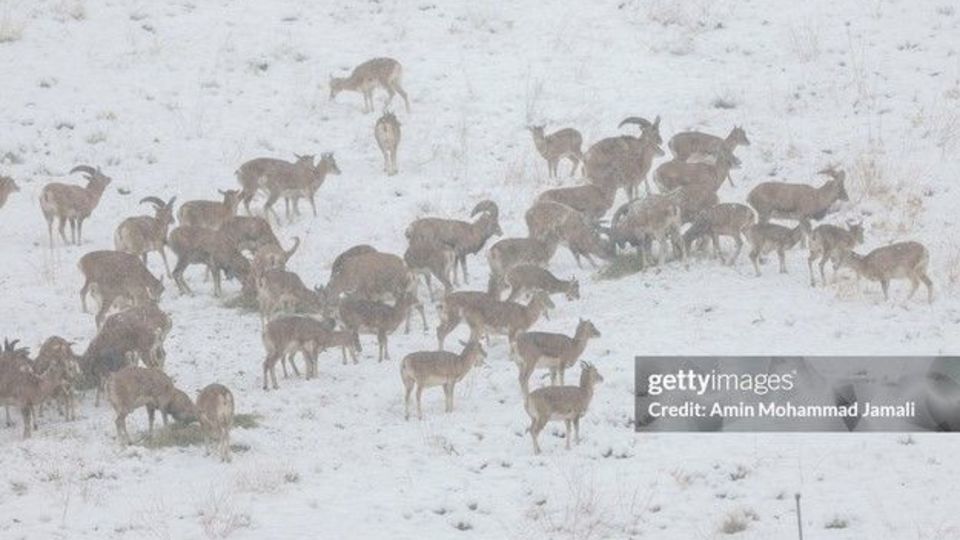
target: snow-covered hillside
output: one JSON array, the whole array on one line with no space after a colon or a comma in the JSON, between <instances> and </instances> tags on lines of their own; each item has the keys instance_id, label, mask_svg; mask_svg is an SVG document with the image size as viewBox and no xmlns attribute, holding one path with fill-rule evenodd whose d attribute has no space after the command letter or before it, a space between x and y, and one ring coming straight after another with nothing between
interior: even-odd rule
<instances>
[{"instance_id":1,"label":"snow-covered hillside","mask_svg":"<svg viewBox=\"0 0 960 540\"><path fill-rule=\"evenodd\" d=\"M284 379L276 392L261 391L263 351L258 315L224 306L194 266L187 275L197 295L182 296L168 279L162 305L173 317L166 369L189 394L216 380L233 389L239 412L259 415L259 426L234 430L235 460L229 465L203 456L202 447L120 447L111 409L86 396L73 423L49 413L32 439L22 442L19 427L0 430L0 538L720 538L743 526L736 538L796 538L795 492L802 493L806 538L960 538L954 483L959 474L957 437L937 434L638 434L633 431L633 356L640 354L960 354L960 187L960 8L948 0L791 1L548 0L508 4L461 1L292 1L0 0L0 171L22 186L0 210L0 334L36 347L50 334L74 339L81 352L95 333L93 317L80 311L78 258L90 250L113 248L113 230L124 217L148 212L136 203L144 196L216 199L216 189L236 188L235 169L250 157L334 152L343 175L330 177L318 194L319 217L308 214L277 231L286 247L296 235L304 241L290 265L309 285L325 283L334 256L356 243L402 254L406 224L424 215L463 217L483 198L497 201L506 236L525 236L523 214L539 191L579 179L550 179L525 127L533 123L580 129L587 146L616 133L625 116L661 117L664 138L689 128L724 134L735 124L744 126L753 144L736 151L744 165L719 197L741 203L752 186L771 178L820 184L814 172L833 162L847 169L850 198L827 222L862 219L867 229L864 251L898 240L921 240L928 248L937 301L902 301L908 289L901 280L887 303L874 282L858 297L849 272L827 288L808 286L805 249L788 253L788 274L777 274L774 256L759 279L744 255L733 269L703 256L611 281L577 266L563 247L550 266L555 275L580 279L582 299L564 302L537 329L572 333L579 317L591 319L602 333L583 355L605 376L582 426L583 444L565 452L562 424L550 424L541 437L544 454L533 456L516 373L504 338L493 339L486 365L458 384L455 412L444 415L440 389L425 392L424 420L404 422L399 357L436 346L432 330L391 337L392 361L377 364L375 339L363 335L363 362L344 366L337 351L322 355L318 380ZM413 112L393 104L403 127L398 176L387 177L372 133L377 114L361 114L362 96L346 92L329 101L328 79L376 55L400 59ZM48 181L81 182L66 172L79 163L98 165L114 179L84 230L85 244L49 249L38 197ZM473 289L487 284L484 254L469 259ZM127 420L132 433L146 431L146 415L140 410ZM427 305L431 328L437 323L436 307ZM227 297L240 291L237 282L226 283ZM150 269L163 274L155 255Z\"/></svg>"}]
</instances>

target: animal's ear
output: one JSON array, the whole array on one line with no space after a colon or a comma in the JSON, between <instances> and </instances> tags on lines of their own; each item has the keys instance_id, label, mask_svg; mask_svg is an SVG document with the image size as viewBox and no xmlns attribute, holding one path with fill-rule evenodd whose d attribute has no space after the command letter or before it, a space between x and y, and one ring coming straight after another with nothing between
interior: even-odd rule
<instances>
[{"instance_id":1,"label":"animal's ear","mask_svg":"<svg viewBox=\"0 0 960 540\"><path fill-rule=\"evenodd\" d=\"M226 195L228 193L224 190L220 189L216 190L222 195Z\"/></svg>"},{"instance_id":2,"label":"animal's ear","mask_svg":"<svg viewBox=\"0 0 960 540\"><path fill-rule=\"evenodd\" d=\"M660 117L658 114L654 122L654 127L659 127L661 118Z\"/></svg>"}]
</instances>

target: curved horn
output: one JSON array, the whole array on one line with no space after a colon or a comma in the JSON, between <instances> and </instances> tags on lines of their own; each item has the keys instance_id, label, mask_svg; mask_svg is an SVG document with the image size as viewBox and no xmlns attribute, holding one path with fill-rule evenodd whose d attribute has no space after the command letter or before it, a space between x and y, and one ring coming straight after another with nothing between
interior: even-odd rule
<instances>
[{"instance_id":1,"label":"curved horn","mask_svg":"<svg viewBox=\"0 0 960 540\"><path fill-rule=\"evenodd\" d=\"M470 216L473 217L482 212L488 212L494 219L498 219L499 215L499 209L497 205L494 201L488 199L478 202L471 212Z\"/></svg>"},{"instance_id":2,"label":"curved horn","mask_svg":"<svg viewBox=\"0 0 960 540\"><path fill-rule=\"evenodd\" d=\"M638 125L643 129L647 129L653 126L652 125L651 122L641 117L632 116L627 118L620 122L618 128L622 127L628 124L634 124Z\"/></svg>"},{"instance_id":3,"label":"curved horn","mask_svg":"<svg viewBox=\"0 0 960 540\"><path fill-rule=\"evenodd\" d=\"M92 176L93 175L99 174L99 170L92 167L88 165L78 165L70 170L70 174L77 172L83 172L88 174Z\"/></svg>"},{"instance_id":4,"label":"curved horn","mask_svg":"<svg viewBox=\"0 0 960 540\"><path fill-rule=\"evenodd\" d=\"M163 200L155 196L149 196L145 197L139 201L139 204L149 203L159 208L166 206Z\"/></svg>"},{"instance_id":5,"label":"curved horn","mask_svg":"<svg viewBox=\"0 0 960 540\"><path fill-rule=\"evenodd\" d=\"M295 236L293 239L293 244L291 248L285 252L284 257L284 262L288 261L297 250L299 247L301 242L299 237Z\"/></svg>"}]
</instances>

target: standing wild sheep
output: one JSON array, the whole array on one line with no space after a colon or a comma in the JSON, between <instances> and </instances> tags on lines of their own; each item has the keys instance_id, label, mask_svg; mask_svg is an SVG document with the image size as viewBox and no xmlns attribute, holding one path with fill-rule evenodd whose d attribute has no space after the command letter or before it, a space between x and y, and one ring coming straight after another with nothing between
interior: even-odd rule
<instances>
[{"instance_id":1,"label":"standing wild sheep","mask_svg":"<svg viewBox=\"0 0 960 540\"><path fill-rule=\"evenodd\" d=\"M83 223L98 205L104 191L112 180L98 169L87 165L80 165L73 168L69 173L82 172L85 176L88 184L84 187L55 182L45 185L41 192L40 199L41 210L48 225L48 231L50 247L53 248L53 219L58 219L58 230L61 238L65 244L72 243L79 246L82 240L82 229ZM71 228L71 242L67 241L64 229L68 221Z\"/></svg>"},{"instance_id":2,"label":"standing wild sheep","mask_svg":"<svg viewBox=\"0 0 960 540\"><path fill-rule=\"evenodd\" d=\"M558 177L557 170L560 158L568 158L572 163L570 175L574 175L579 165L583 160L583 155L581 149L582 139L580 132L572 128L564 128L548 135L544 132L545 125L528 126L527 130L531 132L536 149L547 162L549 177L554 178Z\"/></svg>"},{"instance_id":3,"label":"standing wild sheep","mask_svg":"<svg viewBox=\"0 0 960 540\"><path fill-rule=\"evenodd\" d=\"M703 154L715 157L722 151L732 153L738 145L750 146L750 142L741 126L734 126L726 138L695 131L678 133L672 137L668 143L668 147L676 160L686 161L695 154Z\"/></svg>"},{"instance_id":4,"label":"standing wild sheep","mask_svg":"<svg viewBox=\"0 0 960 540\"><path fill-rule=\"evenodd\" d=\"M715 256L724 262L719 240L719 236L728 236L734 239L736 246L736 250L727 263L732 266L736 261L742 249L743 243L743 235L754 225L755 219L754 212L747 206L736 203L721 203L706 209L699 213L691 226L683 235L685 249L689 252L693 242L706 235L712 242Z\"/></svg>"},{"instance_id":5,"label":"standing wild sheep","mask_svg":"<svg viewBox=\"0 0 960 540\"><path fill-rule=\"evenodd\" d=\"M420 241L445 244L455 251L458 265L454 266L453 278L456 285L456 267L460 267L465 283L469 283L466 261L466 257L480 251L491 237L503 235L499 222L499 209L496 203L491 200L483 200L476 204L470 213L471 217L480 214L474 222L430 217L417 219L409 225L404 234L410 242Z\"/></svg>"},{"instance_id":6,"label":"standing wild sheep","mask_svg":"<svg viewBox=\"0 0 960 540\"><path fill-rule=\"evenodd\" d=\"M141 199L140 204L149 203L154 205L155 216L137 216L128 218L121 222L114 233L115 250L125 252L142 257L144 264L147 265L147 254L153 250L160 254L168 277L172 277L165 250L168 230L174 219L173 212L173 207L176 197L172 197L166 202L156 197L151 196Z\"/></svg>"},{"instance_id":7,"label":"standing wild sheep","mask_svg":"<svg viewBox=\"0 0 960 540\"><path fill-rule=\"evenodd\" d=\"M565 371L573 366L583 353L590 339L601 337L601 334L591 321L580 319L572 338L562 334L543 332L526 332L519 335L510 353L519 368L519 382L524 395L529 394L529 379L535 368L549 369L551 385L563 385Z\"/></svg>"},{"instance_id":8,"label":"standing wild sheep","mask_svg":"<svg viewBox=\"0 0 960 540\"><path fill-rule=\"evenodd\" d=\"M864 230L862 224L858 223L849 224L846 230L831 224L821 224L811 232L809 247L808 267L810 274L810 286L815 286L813 263L819 258L819 264L821 279L824 286L826 285L825 266L828 260L832 261L835 274L839 267L841 255L845 252L851 250L864 241Z\"/></svg>"},{"instance_id":9,"label":"standing wild sheep","mask_svg":"<svg viewBox=\"0 0 960 540\"><path fill-rule=\"evenodd\" d=\"M196 401L196 408L200 425L207 443L207 454L211 454L212 446L216 443L221 461L226 462L231 462L230 445L230 431L232 426L235 409L234 397L231 391L221 384L214 383L207 386L200 391Z\"/></svg>"},{"instance_id":10,"label":"standing wild sheep","mask_svg":"<svg viewBox=\"0 0 960 540\"><path fill-rule=\"evenodd\" d=\"M772 251L776 251L778 256L780 273L787 273L785 261L785 252L795 246L810 233L809 223L805 220L801 220L795 228L790 229L781 225L769 223L758 223L749 228L746 235L752 246L749 256L754 266L757 277L761 276L759 265L760 257Z\"/></svg>"},{"instance_id":11,"label":"standing wild sheep","mask_svg":"<svg viewBox=\"0 0 960 540\"><path fill-rule=\"evenodd\" d=\"M847 201L849 198L844 186L845 175L844 171L831 167L818 172L832 178L818 188L803 184L795 184L780 182L764 182L753 188L748 195L747 200L757 213L759 223L765 223L771 219L810 220L822 220L836 201Z\"/></svg>"},{"instance_id":12,"label":"standing wild sheep","mask_svg":"<svg viewBox=\"0 0 960 540\"><path fill-rule=\"evenodd\" d=\"M401 377L405 390L405 419L409 420L410 412L410 399L412 391L416 388L417 417L422 420L421 396L424 389L433 386L442 386L445 394L445 412L452 413L455 385L476 365L482 365L487 353L477 341L471 341L467 343L461 342L464 348L460 354L441 351L425 351L408 354L401 362Z\"/></svg>"},{"instance_id":13,"label":"standing wild sheep","mask_svg":"<svg viewBox=\"0 0 960 540\"><path fill-rule=\"evenodd\" d=\"M531 436L535 454L540 454L541 450L538 441L538 435L549 421L564 421L566 429L565 445L569 451L571 438L574 438L579 445L579 421L585 415L594 394L594 386L604 380L594 366L583 360L579 386L551 386L538 389L526 396L525 408L531 419L531 424L528 430ZM571 437L571 423L574 429L573 437Z\"/></svg>"},{"instance_id":14,"label":"standing wild sheep","mask_svg":"<svg viewBox=\"0 0 960 540\"><path fill-rule=\"evenodd\" d=\"M401 126L395 115L389 112L385 112L376 122L374 132L376 141L384 157L384 172L391 176L398 174L397 161L397 149L401 139Z\"/></svg>"},{"instance_id":15,"label":"standing wild sheep","mask_svg":"<svg viewBox=\"0 0 960 540\"><path fill-rule=\"evenodd\" d=\"M240 190L217 190L223 197L222 201L198 200L187 201L181 205L177 215L180 225L197 226L218 230L222 224L235 215L240 202Z\"/></svg>"}]
</instances>

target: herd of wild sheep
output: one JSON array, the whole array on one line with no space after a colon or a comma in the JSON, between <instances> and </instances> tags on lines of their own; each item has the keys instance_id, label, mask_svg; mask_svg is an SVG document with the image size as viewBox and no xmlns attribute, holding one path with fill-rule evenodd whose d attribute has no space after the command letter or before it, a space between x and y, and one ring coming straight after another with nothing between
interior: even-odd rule
<instances>
[{"instance_id":1,"label":"herd of wild sheep","mask_svg":"<svg viewBox=\"0 0 960 540\"><path fill-rule=\"evenodd\" d=\"M655 158L663 156L660 122L630 116L620 126L637 125L640 136L619 135L599 140L583 154L581 133L570 127L547 135L542 126L530 126L535 146L555 178L560 159L572 160L572 176L580 168L587 183L543 191L524 216L530 233L526 238L501 238L486 251L491 277L485 290L453 290L468 281L467 260L502 232L498 205L490 200L477 202L468 221L430 217L414 220L407 229L408 249L400 256L357 244L335 259L327 285L311 288L285 267L301 243L297 237L286 250L268 220L281 221L273 205L283 197L287 220L299 214L299 200L308 199L316 216L315 196L328 174L342 174L332 153L297 156L294 162L262 157L243 163L236 171L240 189L220 190L222 199L186 201L174 212L175 198L144 197L141 202L153 206L153 215L128 217L115 228L114 249L83 254L77 264L85 280L79 295L85 312L88 293L97 299L96 334L83 354L74 354L68 341L54 335L44 342L35 357L8 340L0 354L0 403L21 410L24 437L30 436L39 408L52 400L68 419L74 417L74 390L95 387L97 404L103 392L114 409L118 438L128 444L125 417L142 406L147 410L151 434L156 410L181 422L199 421L209 445L218 444L220 459L229 460L234 397L228 388L215 383L203 388L195 402L165 374L164 341L171 327L171 317L158 306L165 287L146 267L148 253L157 252L181 294L192 293L183 273L191 265L203 265L218 297L223 277L240 281L242 297L257 305L263 326L263 390L277 389L276 363L300 375L294 356L302 354L305 379L316 377L318 354L339 347L345 364L361 352L360 334L376 334L379 360L389 359L388 337L417 311L426 332L427 321L418 287L421 277L433 302L433 278L442 285L436 350L410 352L399 362L407 419L415 391L417 416L422 418L421 395L425 387L442 386L447 413L453 409L454 388L487 354L480 342L493 334L506 335L515 362L534 449L539 454L538 435L549 420L566 424L566 446L579 438L579 424L602 377L594 366L582 361L578 386L564 385L564 373L578 362L589 341L601 335L592 322L581 319L572 336L531 330L558 294L575 301L581 295L578 281L558 279L547 269L560 244L569 249L576 261L613 260L619 251L633 246L642 264L664 264L668 257L685 260L690 249L703 249L708 239L720 261L734 266L746 237L757 276L763 254L777 252L781 272L785 272L784 253L806 238L811 285L815 285L813 263L818 262L823 283L826 263L851 269L859 276L880 282L886 297L890 280L906 278L912 282L911 298L922 281L933 300L926 248L917 242L894 243L861 256L853 249L864 240L860 223L810 225L825 218L834 202L847 200L844 171L833 165L819 172L830 178L820 186L765 181L751 190L746 203L721 202L717 192L740 162L733 150L750 144L744 129L735 126L726 138L697 132L677 133L667 144L674 158L651 170ZM50 182L43 189L39 201L53 248L55 220L63 243L81 244L83 222L92 215L111 179L102 169L81 164L70 172L84 175L86 186ZM373 91L381 88L407 102L398 61L378 57L355 68L348 78L330 78L330 100L343 90L363 93L365 113L374 110ZM401 124L387 111L374 125L374 137L383 155L385 174L396 174ZM444 351L445 338L465 321L471 334L458 353ZM531 391L528 383L535 369L549 370L550 385ZM12 178L0 178L0 207L18 187ZM737 250L725 261L718 237L732 237ZM265 196L261 217L254 217L249 205L258 195ZM620 188L630 199L607 218ZM770 218L797 222L793 228L769 222ZM177 257L172 271L166 259L167 248ZM648 175L661 193L652 193ZM241 201L247 215L236 215ZM647 195L636 196L642 182Z\"/></svg>"}]
</instances>

